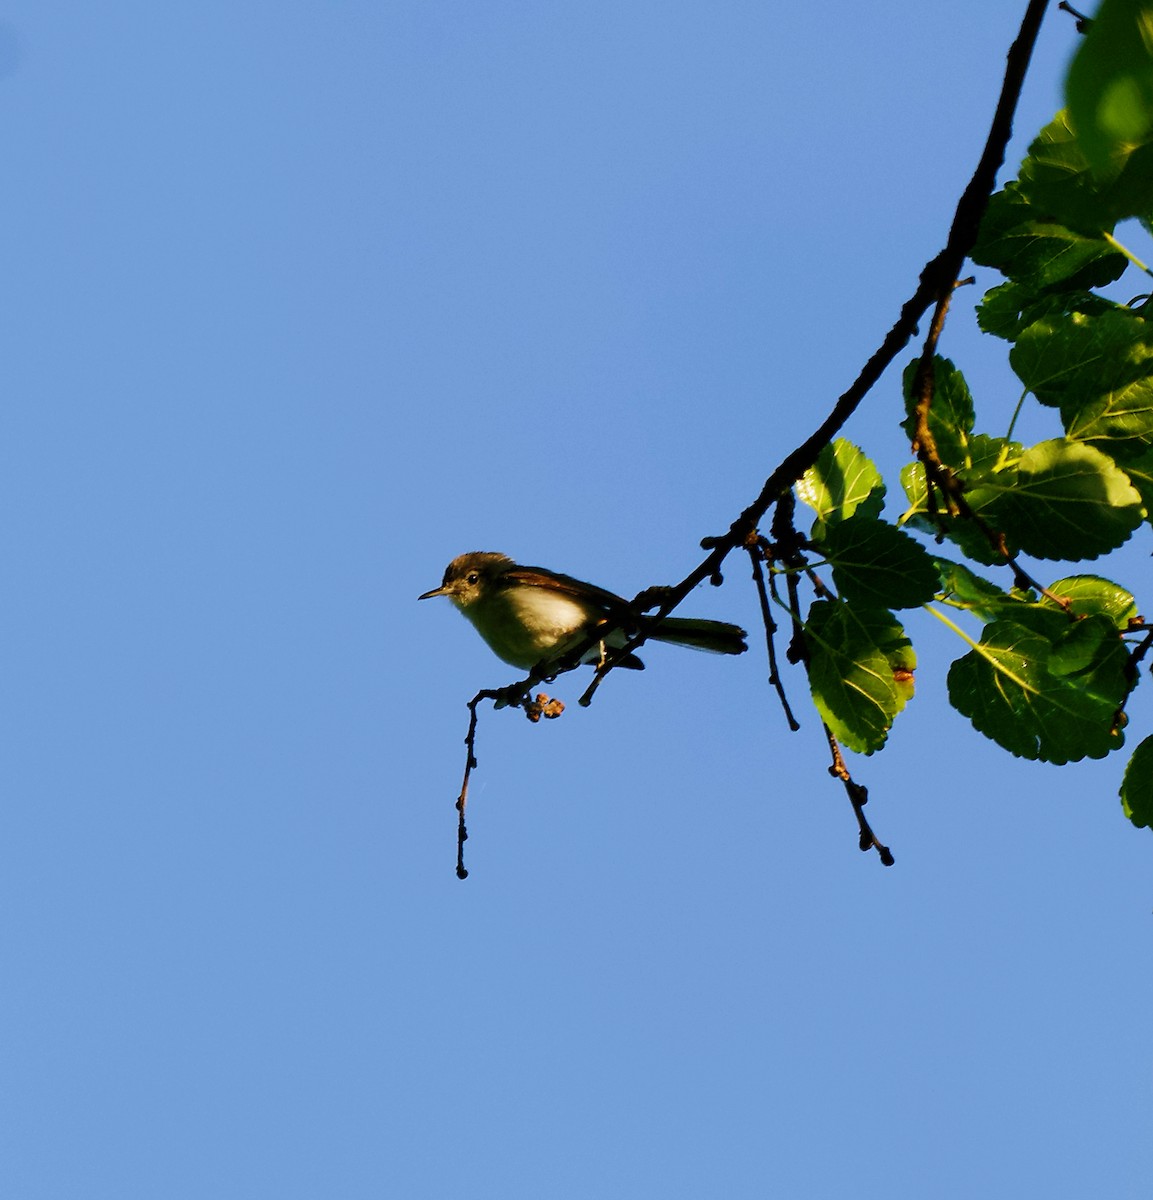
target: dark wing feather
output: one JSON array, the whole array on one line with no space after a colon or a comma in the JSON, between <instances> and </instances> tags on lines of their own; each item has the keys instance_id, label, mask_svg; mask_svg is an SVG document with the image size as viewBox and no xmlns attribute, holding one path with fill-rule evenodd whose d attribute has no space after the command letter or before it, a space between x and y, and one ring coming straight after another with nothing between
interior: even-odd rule
<instances>
[{"instance_id":1,"label":"dark wing feather","mask_svg":"<svg viewBox=\"0 0 1153 1200\"><path fill-rule=\"evenodd\" d=\"M511 584L550 588L601 608L606 615L619 616L622 620L631 616L631 609L624 599L606 590L569 576L542 568L531 566L517 565L501 573L499 578L504 585Z\"/></svg>"}]
</instances>

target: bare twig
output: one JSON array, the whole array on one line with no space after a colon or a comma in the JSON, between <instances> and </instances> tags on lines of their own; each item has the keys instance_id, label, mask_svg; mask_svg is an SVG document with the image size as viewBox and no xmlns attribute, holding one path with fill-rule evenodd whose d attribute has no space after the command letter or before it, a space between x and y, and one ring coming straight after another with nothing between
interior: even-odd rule
<instances>
[{"instance_id":1,"label":"bare twig","mask_svg":"<svg viewBox=\"0 0 1153 1200\"><path fill-rule=\"evenodd\" d=\"M1092 18L1090 18L1081 13L1065 0L1062 0L1058 5L1058 9L1072 15L1075 19L1075 28L1078 33L1083 34L1087 33L1093 22Z\"/></svg>"},{"instance_id":2,"label":"bare twig","mask_svg":"<svg viewBox=\"0 0 1153 1200\"><path fill-rule=\"evenodd\" d=\"M762 560L768 545L766 541L758 536L745 544L751 562L753 577L758 594L765 634L769 671L768 681L776 691L790 730L796 732L801 728L790 707L777 664L774 636L779 629L773 617L765 582Z\"/></svg>"},{"instance_id":3,"label":"bare twig","mask_svg":"<svg viewBox=\"0 0 1153 1200\"><path fill-rule=\"evenodd\" d=\"M537 723L541 718L554 719L564 711L564 703L539 692L535 698L518 683L502 689L482 689L468 702L469 722L465 740L466 750L466 761L461 788L455 807L458 813L457 856L456 875L463 880L469 876L464 864L464 844L468 837L465 814L471 773L478 765L475 750L479 703L490 699L499 707L520 707L531 722Z\"/></svg>"},{"instance_id":4,"label":"bare twig","mask_svg":"<svg viewBox=\"0 0 1153 1200\"><path fill-rule=\"evenodd\" d=\"M463 880L469 876L464 864L464 844L468 836L465 815L471 771L478 765L475 755L475 740L478 720L477 705L491 694L481 691L468 704L470 718L465 740L466 748L466 761L460 793L455 805L458 815L457 852L456 875Z\"/></svg>"},{"instance_id":5,"label":"bare twig","mask_svg":"<svg viewBox=\"0 0 1153 1200\"><path fill-rule=\"evenodd\" d=\"M864 852L876 848L883 865L892 866L895 860L889 848L877 839L863 811L868 798L867 788L853 780L847 768L838 742L828 725L823 725L832 757L829 773L842 781L858 822L860 833L859 847Z\"/></svg>"}]
</instances>

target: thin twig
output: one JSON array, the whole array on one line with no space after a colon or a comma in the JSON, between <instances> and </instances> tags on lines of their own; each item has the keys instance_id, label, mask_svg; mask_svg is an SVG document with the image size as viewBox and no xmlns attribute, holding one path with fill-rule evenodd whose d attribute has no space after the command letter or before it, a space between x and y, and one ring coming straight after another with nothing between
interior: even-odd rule
<instances>
[{"instance_id":1,"label":"thin twig","mask_svg":"<svg viewBox=\"0 0 1153 1200\"><path fill-rule=\"evenodd\" d=\"M1093 19L1088 17L1081 13L1065 0L1062 0L1058 5L1058 9L1068 13L1075 18L1075 28L1078 33L1085 34L1093 23Z\"/></svg>"},{"instance_id":2,"label":"thin twig","mask_svg":"<svg viewBox=\"0 0 1153 1200\"><path fill-rule=\"evenodd\" d=\"M455 807L458 813L457 854L456 875L463 880L469 876L464 864L464 844L468 837L465 814L471 773L478 765L475 750L475 744L478 721L478 705L487 698L499 703L521 705L526 698L523 691L514 696L515 685L511 688L493 689L482 689L468 702L469 724L465 740L466 750L466 761L461 788Z\"/></svg>"},{"instance_id":3,"label":"thin twig","mask_svg":"<svg viewBox=\"0 0 1153 1200\"><path fill-rule=\"evenodd\" d=\"M801 728L789 704L777 663L774 636L778 630L771 608L766 588L762 559L767 544L763 538L758 537L746 545L752 567L753 577L758 594L765 633L769 672L768 681L776 691L790 730L796 732Z\"/></svg>"},{"instance_id":4,"label":"thin twig","mask_svg":"<svg viewBox=\"0 0 1153 1200\"><path fill-rule=\"evenodd\" d=\"M475 740L478 721L477 706L481 700L487 698L486 693L482 690L468 704L470 718L465 742L466 746L466 761L460 793L455 805L458 815L457 852L456 875L463 880L469 876L464 864L464 844L468 836L465 815L471 771L478 765L475 753Z\"/></svg>"},{"instance_id":5,"label":"thin twig","mask_svg":"<svg viewBox=\"0 0 1153 1200\"><path fill-rule=\"evenodd\" d=\"M541 692L534 698L518 683L502 689L482 689L468 702L469 724L465 740L466 750L466 761L461 788L455 807L458 813L457 854L456 875L462 880L469 876L464 864L464 844L468 837L465 815L471 773L478 765L475 750L476 735L478 723L478 705L485 700L491 700L499 707L520 707L531 722L536 723L542 718L555 719L564 711L564 703Z\"/></svg>"},{"instance_id":6,"label":"thin twig","mask_svg":"<svg viewBox=\"0 0 1153 1200\"><path fill-rule=\"evenodd\" d=\"M895 860L889 848L877 839L863 811L868 798L867 788L853 780L847 768L838 741L826 723L824 728L832 757L829 773L842 781L858 822L860 833L859 847L864 852L876 848L883 865L892 866Z\"/></svg>"}]
</instances>

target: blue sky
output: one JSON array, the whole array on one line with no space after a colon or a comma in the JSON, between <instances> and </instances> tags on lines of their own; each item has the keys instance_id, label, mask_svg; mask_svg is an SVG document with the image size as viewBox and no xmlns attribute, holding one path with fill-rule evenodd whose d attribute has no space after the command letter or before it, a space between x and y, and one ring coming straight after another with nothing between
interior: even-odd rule
<instances>
[{"instance_id":1,"label":"blue sky","mask_svg":"<svg viewBox=\"0 0 1153 1200\"><path fill-rule=\"evenodd\" d=\"M446 603L415 603L461 550L494 549L625 592L680 578L853 377L938 247L980 149L1021 4L507 3L14 3L0 23L4 313L3 555L8 566L0 882L0 1180L16 1200L621 1197L1146 1196L1153 1165L1149 1136L1150 838L1120 816L1120 759L1060 769L1016 762L985 742L944 703L943 671L963 647L914 615L922 677L885 753L853 764L895 867L862 853L797 677L788 683L805 728L788 735L756 652L733 661L651 646L646 673L614 675L585 712L572 676L553 689L571 703L563 719L532 728L515 714L482 713L466 883L452 873L467 697L513 678ZM1003 426L1018 396L998 344L975 335L969 301L958 302L942 348L965 366L989 425ZM1021 111L1013 161L1058 105L1072 22L1050 14ZM891 471L905 456L893 372L846 431ZM755 593L735 560L724 589L703 589L682 610L757 625ZM1145 533L1126 577L1149 573ZM1150 711L1139 693L1132 714L1142 736Z\"/></svg>"}]
</instances>

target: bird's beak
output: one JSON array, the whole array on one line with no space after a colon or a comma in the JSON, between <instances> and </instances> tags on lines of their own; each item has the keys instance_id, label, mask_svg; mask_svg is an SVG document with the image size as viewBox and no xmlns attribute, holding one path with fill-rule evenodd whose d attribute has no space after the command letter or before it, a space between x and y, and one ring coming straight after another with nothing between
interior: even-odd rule
<instances>
[{"instance_id":1,"label":"bird's beak","mask_svg":"<svg viewBox=\"0 0 1153 1200\"><path fill-rule=\"evenodd\" d=\"M443 585L419 596L417 600L422 600L448 594L448 589Z\"/></svg>"}]
</instances>

